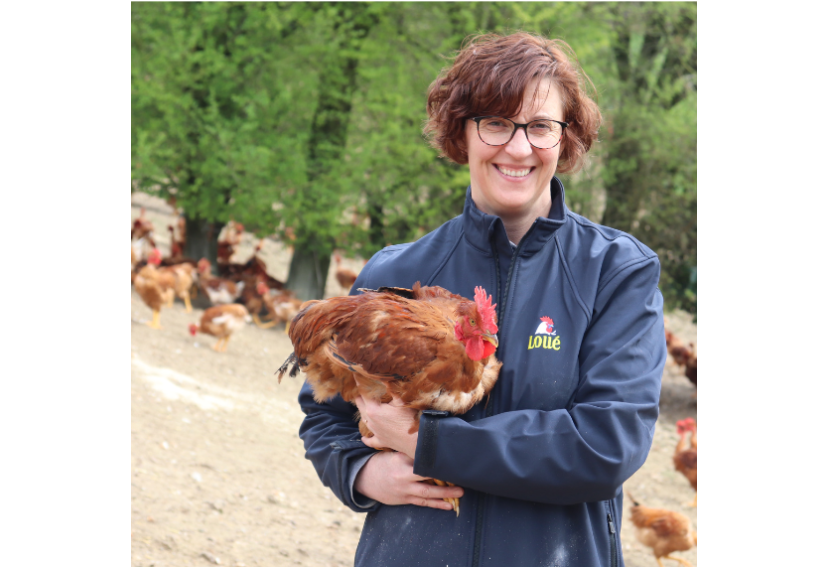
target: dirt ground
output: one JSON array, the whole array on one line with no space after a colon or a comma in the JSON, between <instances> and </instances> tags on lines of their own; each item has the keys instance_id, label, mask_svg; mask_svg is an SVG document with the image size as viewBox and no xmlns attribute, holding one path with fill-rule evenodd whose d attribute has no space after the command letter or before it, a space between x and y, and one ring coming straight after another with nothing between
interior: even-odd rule
<instances>
[{"instance_id":1,"label":"dirt ground","mask_svg":"<svg viewBox=\"0 0 830 570\"><path fill-rule=\"evenodd\" d=\"M293 349L281 326L265 330L250 325L233 336L225 353L211 351L215 338L200 334L192 338L187 331L188 324L197 323L203 310L197 307L189 315L181 302L161 312L162 331L146 327L152 312L131 289L131 509L131 566L351 566L364 517L344 507L317 477L297 434L303 415L295 401L303 379L285 377L280 385L274 373ZM664 371L660 414L650 455L642 468L625 485L642 504L675 510L688 515L696 529L696 509L684 505L695 497L686 479L674 470L671 458L676 442L675 421L697 415L695 388L670 361ZM132 219L144 205L147 217L154 223L156 241L163 254L169 253L169 233L163 230L173 221L172 209L159 199L133 193ZM652 553L636 541L626 505L621 536L627 566L655 566ZM261 255L273 277L285 281L290 253L276 241L266 240ZM687 313L667 314L668 328L684 340L696 342L696 326ZM252 252L256 240L247 233L233 260L246 260ZM325 296L344 294L334 279L332 263ZM696 565L697 549L675 554ZM359 272L364 260L344 259L344 265Z\"/></svg>"}]
</instances>

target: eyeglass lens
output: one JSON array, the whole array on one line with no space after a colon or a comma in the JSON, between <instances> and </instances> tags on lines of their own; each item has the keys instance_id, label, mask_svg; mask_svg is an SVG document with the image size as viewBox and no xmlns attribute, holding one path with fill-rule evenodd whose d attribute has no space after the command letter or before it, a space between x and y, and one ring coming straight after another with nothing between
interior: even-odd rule
<instances>
[{"instance_id":1,"label":"eyeglass lens","mask_svg":"<svg viewBox=\"0 0 830 570\"><path fill-rule=\"evenodd\" d=\"M545 120L538 120L530 123L526 128L527 137L529 142L536 147L546 149L554 147L560 141L562 134L562 126L556 122ZM479 135L486 144L498 146L505 144L510 140L515 128L514 123L507 119L496 117L481 119L478 124Z\"/></svg>"}]
</instances>

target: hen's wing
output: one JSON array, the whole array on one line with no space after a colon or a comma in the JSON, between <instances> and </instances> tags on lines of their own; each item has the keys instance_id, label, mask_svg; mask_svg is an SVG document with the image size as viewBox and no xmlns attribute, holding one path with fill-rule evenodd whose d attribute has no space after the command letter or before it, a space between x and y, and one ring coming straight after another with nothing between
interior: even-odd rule
<instances>
[{"instance_id":1,"label":"hen's wing","mask_svg":"<svg viewBox=\"0 0 830 570\"><path fill-rule=\"evenodd\" d=\"M351 401L359 394L353 378L357 375L362 394L381 400L388 400L390 390L411 404L416 400L432 400L430 394L440 391L442 384L451 381L464 372L464 346L454 339L452 325L435 306L415 301L389 291L367 291L358 296L332 298L307 304L292 322L289 333L295 348L295 355L304 369L317 397L324 393L332 395L339 391L346 401Z\"/></svg>"}]
</instances>

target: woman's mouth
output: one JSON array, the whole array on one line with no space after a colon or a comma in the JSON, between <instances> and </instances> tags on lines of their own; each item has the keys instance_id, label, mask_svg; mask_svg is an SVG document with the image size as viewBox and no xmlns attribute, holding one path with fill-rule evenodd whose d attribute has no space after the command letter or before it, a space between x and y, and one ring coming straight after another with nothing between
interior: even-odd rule
<instances>
[{"instance_id":1,"label":"woman's mouth","mask_svg":"<svg viewBox=\"0 0 830 570\"><path fill-rule=\"evenodd\" d=\"M513 178L521 178L526 176L530 174L534 167L528 167L520 169L510 168L498 165L494 165L500 173L508 177Z\"/></svg>"}]
</instances>

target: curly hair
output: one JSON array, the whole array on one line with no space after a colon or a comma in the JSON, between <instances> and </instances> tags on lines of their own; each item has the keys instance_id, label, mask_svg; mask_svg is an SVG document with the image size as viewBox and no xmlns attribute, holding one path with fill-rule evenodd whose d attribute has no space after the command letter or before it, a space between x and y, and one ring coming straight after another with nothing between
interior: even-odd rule
<instances>
[{"instance_id":1,"label":"curly hair","mask_svg":"<svg viewBox=\"0 0 830 570\"><path fill-rule=\"evenodd\" d=\"M582 165L583 158L596 140L602 119L598 106L586 92L587 84L596 93L595 87L579 65L571 47L562 40L545 38L525 32L518 32L507 36L488 34L471 37L466 41L450 66L442 70L428 90L427 107L428 118L423 131L432 145L444 156L457 163L465 165L468 161L465 132L466 119L482 115L516 116L521 108L526 87L537 79L548 78L560 89L564 110L564 120L570 124L564 132L557 168L561 173L577 172ZM538 83L533 98L538 97Z\"/></svg>"}]
</instances>

